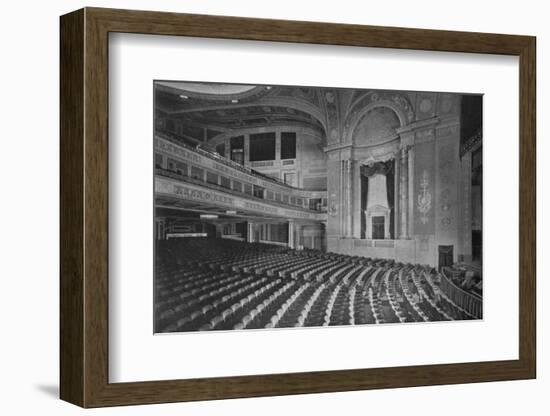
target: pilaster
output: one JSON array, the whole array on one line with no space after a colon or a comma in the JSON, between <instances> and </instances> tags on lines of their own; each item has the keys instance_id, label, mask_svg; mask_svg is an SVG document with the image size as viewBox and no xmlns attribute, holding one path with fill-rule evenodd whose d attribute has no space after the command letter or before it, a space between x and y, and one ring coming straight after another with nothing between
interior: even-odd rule
<instances>
[{"instance_id":1,"label":"pilaster","mask_svg":"<svg viewBox=\"0 0 550 416\"><path fill-rule=\"evenodd\" d=\"M400 193L400 212L401 216L400 221L400 230L399 239L408 239L408 191L409 193L408 176L409 171L408 168L408 150L406 145L401 148L401 164Z\"/></svg>"}]
</instances>

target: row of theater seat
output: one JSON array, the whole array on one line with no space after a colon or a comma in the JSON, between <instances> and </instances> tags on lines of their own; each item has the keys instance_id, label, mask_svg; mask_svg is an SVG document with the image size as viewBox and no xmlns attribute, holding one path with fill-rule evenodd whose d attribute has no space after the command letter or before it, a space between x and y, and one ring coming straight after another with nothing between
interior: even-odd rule
<instances>
[{"instance_id":1,"label":"row of theater seat","mask_svg":"<svg viewBox=\"0 0 550 416\"><path fill-rule=\"evenodd\" d=\"M440 290L437 272L426 266L396 263L390 260L375 259L312 251L295 251L283 247L226 240L201 238L193 239L187 238L159 241L156 248L155 307L155 332L164 332L301 327L473 319L467 312L454 303Z\"/></svg>"}]
</instances>

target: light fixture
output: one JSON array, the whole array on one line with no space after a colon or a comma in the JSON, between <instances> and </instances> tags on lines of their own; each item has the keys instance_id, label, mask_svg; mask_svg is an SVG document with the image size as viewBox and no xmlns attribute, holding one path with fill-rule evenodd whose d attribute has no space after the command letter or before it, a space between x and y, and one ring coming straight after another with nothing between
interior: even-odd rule
<instances>
[{"instance_id":1,"label":"light fixture","mask_svg":"<svg viewBox=\"0 0 550 416\"><path fill-rule=\"evenodd\" d=\"M240 101L237 99L232 99L231 102L233 103L237 103Z\"/></svg>"},{"instance_id":2,"label":"light fixture","mask_svg":"<svg viewBox=\"0 0 550 416\"><path fill-rule=\"evenodd\" d=\"M200 218L203 219L218 219L218 215L212 214L200 214Z\"/></svg>"},{"instance_id":3,"label":"light fixture","mask_svg":"<svg viewBox=\"0 0 550 416\"><path fill-rule=\"evenodd\" d=\"M226 214L231 215L236 215L237 213L237 211L233 210L226 210Z\"/></svg>"},{"instance_id":4,"label":"light fixture","mask_svg":"<svg viewBox=\"0 0 550 416\"><path fill-rule=\"evenodd\" d=\"M188 99L189 97L186 95L179 95L180 98L184 99Z\"/></svg>"}]
</instances>

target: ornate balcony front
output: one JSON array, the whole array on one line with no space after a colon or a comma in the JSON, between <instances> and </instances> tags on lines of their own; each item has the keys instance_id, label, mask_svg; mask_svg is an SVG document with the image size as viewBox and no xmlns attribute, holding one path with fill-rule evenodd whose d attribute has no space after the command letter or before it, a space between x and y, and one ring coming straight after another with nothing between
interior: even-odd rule
<instances>
[{"instance_id":1,"label":"ornate balcony front","mask_svg":"<svg viewBox=\"0 0 550 416\"><path fill-rule=\"evenodd\" d=\"M157 207L215 212L217 210L222 213L236 215L247 215L266 218L289 219L305 220L318 222L327 220L326 214L311 210L264 200L255 197L199 182L193 178L174 175L166 175L158 169L155 179L155 203Z\"/></svg>"}]
</instances>

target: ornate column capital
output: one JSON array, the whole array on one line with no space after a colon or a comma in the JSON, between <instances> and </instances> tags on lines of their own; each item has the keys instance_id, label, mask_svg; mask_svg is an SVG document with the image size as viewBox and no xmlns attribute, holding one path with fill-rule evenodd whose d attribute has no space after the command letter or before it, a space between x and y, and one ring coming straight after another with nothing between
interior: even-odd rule
<instances>
[{"instance_id":1,"label":"ornate column capital","mask_svg":"<svg viewBox=\"0 0 550 416\"><path fill-rule=\"evenodd\" d=\"M400 136L401 140L400 142L400 146L401 148L406 147L410 147L414 145L414 131L406 131L408 132L401 133Z\"/></svg>"}]
</instances>

